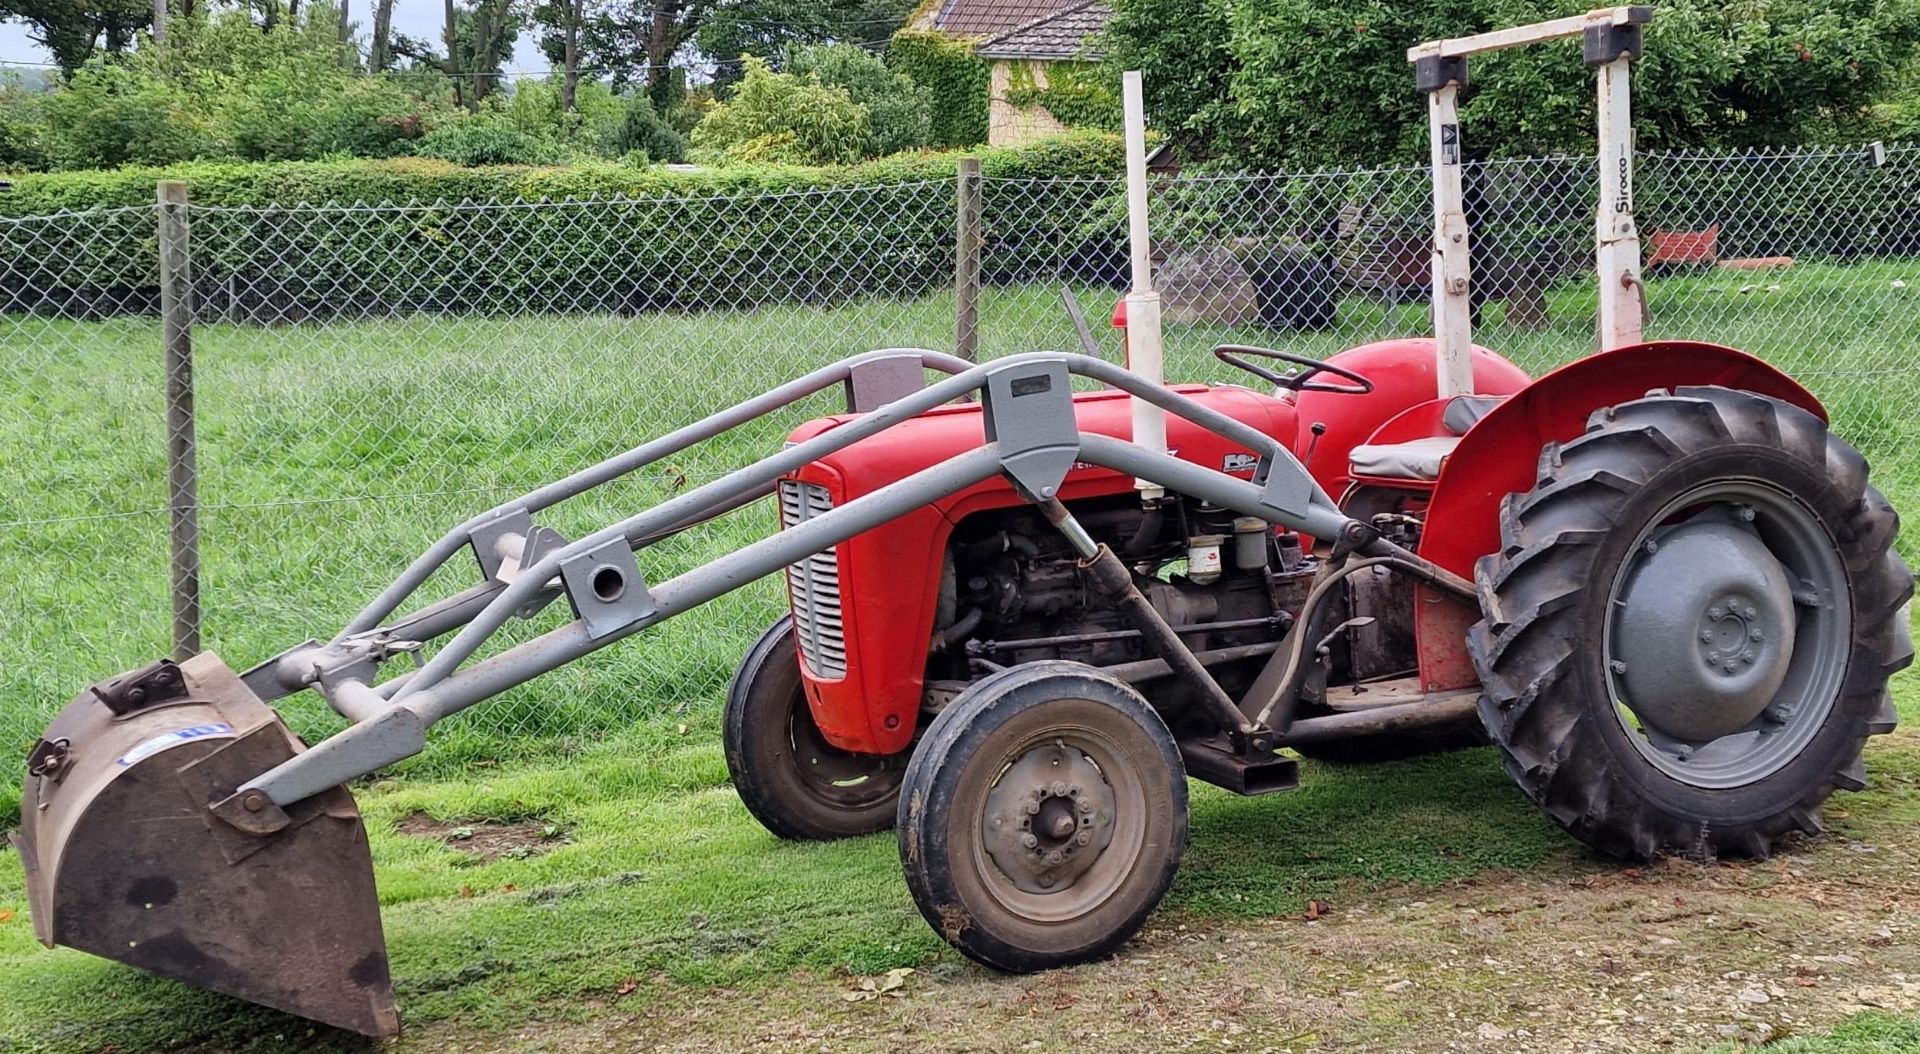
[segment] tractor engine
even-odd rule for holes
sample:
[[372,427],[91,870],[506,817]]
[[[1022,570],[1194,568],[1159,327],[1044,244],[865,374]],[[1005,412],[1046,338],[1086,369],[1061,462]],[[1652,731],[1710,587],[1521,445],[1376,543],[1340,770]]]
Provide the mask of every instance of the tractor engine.
[[[1077,503],[1075,515],[1096,541],[1106,544],[1132,568],[1137,586],[1161,615],[1202,658],[1217,658],[1216,675],[1229,693],[1244,690],[1266,656],[1286,635],[1311,583],[1316,563],[1302,551],[1300,538],[1261,521],[1180,496],[1170,496],[1145,508],[1131,492]],[[956,526],[943,570],[927,674],[928,709],[935,710],[985,670],[1044,659],[1071,660],[1102,668],[1149,660],[1141,638],[1120,612],[1094,598],[1080,561],[1063,537],[1035,509],[1021,507],[976,515]],[[1175,678],[1160,678],[1147,696],[1168,715],[1191,712],[1183,693],[1192,688]]]

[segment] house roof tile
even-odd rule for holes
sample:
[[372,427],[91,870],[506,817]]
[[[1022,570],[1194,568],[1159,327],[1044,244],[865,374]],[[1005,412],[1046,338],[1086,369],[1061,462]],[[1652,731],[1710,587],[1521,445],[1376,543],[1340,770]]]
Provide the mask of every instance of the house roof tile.
[[1098,59],[1100,55],[1097,45],[1089,46],[1088,40],[1104,30],[1112,14],[1110,6],[1100,0],[1082,0],[1062,9],[1042,15],[984,42],[976,48],[976,53],[987,58],[1028,59]]

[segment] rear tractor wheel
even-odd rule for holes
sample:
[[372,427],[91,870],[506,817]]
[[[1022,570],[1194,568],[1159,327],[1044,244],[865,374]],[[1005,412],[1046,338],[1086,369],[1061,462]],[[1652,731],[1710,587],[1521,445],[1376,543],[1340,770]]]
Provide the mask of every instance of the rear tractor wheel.
[[1187,787],[1178,748],[1162,720],[1133,689],[1082,664],[1047,660],[1002,670],[972,685],[939,714],[910,761],[900,803],[898,842],[909,890],[930,925],[961,952],[986,966],[1022,973],[1104,958],[1136,933],[1163,897],[1177,871],[1187,838]]
[[791,617],[785,615],[764,632],[749,651],[730,686],[723,721],[723,746],[731,780],[751,814],[774,835],[791,840],[828,840],[875,833],[892,826],[905,760],[904,755],[880,756],[848,753],[827,743],[815,723],[803,691]]
[[1864,739],[1894,728],[1887,678],[1913,658],[1905,612],[1913,581],[1892,546],[1898,517],[1868,481],[1866,461],[1809,412],[1774,399],[1721,388],[1684,388],[1596,412],[1580,438],[1545,449],[1536,487],[1508,497],[1501,510],[1502,548],[1475,568],[1484,616],[1468,641],[1484,685],[1480,714],[1519,786],[1560,825],[1599,851],[1633,860],[1662,855],[1763,857],[1789,832],[1818,833],[1820,805],[1833,790],[1862,788]]

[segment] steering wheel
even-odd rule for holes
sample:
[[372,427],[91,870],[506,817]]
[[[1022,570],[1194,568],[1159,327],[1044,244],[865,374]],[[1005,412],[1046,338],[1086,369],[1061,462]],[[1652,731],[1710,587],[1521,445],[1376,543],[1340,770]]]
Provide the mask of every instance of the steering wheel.
[[[1273,349],[1237,344],[1221,344],[1214,347],[1213,354],[1222,362],[1248,372],[1281,388],[1298,392],[1307,391],[1360,395],[1370,393],[1375,385],[1366,377],[1328,362]],[[1305,367],[1295,372],[1280,374],[1243,359],[1242,354],[1274,360]],[[1310,380],[1319,373],[1328,373],[1354,383],[1342,384]]]

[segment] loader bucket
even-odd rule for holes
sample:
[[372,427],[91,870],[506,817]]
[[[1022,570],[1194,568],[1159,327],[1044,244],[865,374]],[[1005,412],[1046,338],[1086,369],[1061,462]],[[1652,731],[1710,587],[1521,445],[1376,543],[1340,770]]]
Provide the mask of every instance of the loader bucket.
[[392,1036],[398,1027],[366,835],[350,792],[341,786],[287,808],[291,823],[270,835],[247,834],[216,817],[207,807],[305,747],[226,665],[210,651],[177,666],[165,661],[90,688],[58,715],[29,759],[21,830],[14,840],[24,860],[35,935],[47,946],[64,945],[299,1016],[371,1036]]

